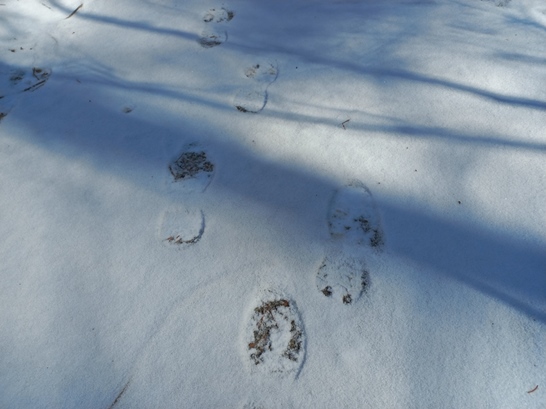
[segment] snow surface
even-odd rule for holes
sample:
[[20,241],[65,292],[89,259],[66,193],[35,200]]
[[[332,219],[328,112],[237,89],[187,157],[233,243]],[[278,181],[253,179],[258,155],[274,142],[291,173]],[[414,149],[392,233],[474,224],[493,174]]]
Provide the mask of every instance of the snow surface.
[[[543,0],[269,0],[216,2],[209,0],[0,0],[0,280],[0,408],[544,408],[546,399],[546,5]],[[356,194],[341,201],[349,214],[369,214],[383,234],[381,250],[330,233],[336,193],[348,186],[360,186],[370,194],[361,202]],[[198,146],[214,164],[214,174],[174,182],[168,167],[190,146]],[[274,365],[254,368],[249,344],[264,307],[276,309],[262,335],[273,337],[265,356]],[[339,271],[338,284],[352,287],[353,303],[319,291],[327,259],[329,279]],[[291,364],[281,344],[302,340]],[[177,246],[166,238],[180,234],[185,242]]]

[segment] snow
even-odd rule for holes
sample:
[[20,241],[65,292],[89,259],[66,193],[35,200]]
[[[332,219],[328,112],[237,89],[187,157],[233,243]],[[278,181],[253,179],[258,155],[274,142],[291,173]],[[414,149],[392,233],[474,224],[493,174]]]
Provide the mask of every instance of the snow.
[[[0,407],[4,408],[511,408],[542,408],[546,387],[546,87],[546,7],[542,0],[423,0],[204,1],[192,0],[0,0],[0,236]],[[258,339],[264,347],[263,361],[253,359]],[[375,230],[382,233],[379,247],[372,244]],[[195,158],[188,174],[180,170]]]

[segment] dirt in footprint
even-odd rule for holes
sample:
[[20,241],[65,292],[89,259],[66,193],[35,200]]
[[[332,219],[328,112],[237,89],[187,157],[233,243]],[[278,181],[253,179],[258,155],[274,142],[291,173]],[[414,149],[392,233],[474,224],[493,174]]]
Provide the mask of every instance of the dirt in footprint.
[[303,361],[304,351],[304,340],[305,336],[300,318],[293,300],[272,291],[267,291],[258,306],[254,308],[247,331],[247,354],[254,371],[283,374],[288,373],[297,373]]

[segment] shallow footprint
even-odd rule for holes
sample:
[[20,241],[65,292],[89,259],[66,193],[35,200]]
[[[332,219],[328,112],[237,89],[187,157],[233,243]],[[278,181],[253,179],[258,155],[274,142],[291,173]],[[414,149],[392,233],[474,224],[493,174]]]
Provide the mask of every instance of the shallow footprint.
[[201,34],[198,40],[199,44],[204,48],[211,48],[219,45],[227,41],[227,32],[218,30],[204,30]]
[[228,22],[232,20],[235,14],[234,12],[223,7],[216,9],[211,9],[203,16],[203,22],[207,24],[207,26],[198,39],[198,43],[205,48],[211,48],[219,45],[227,41],[227,32],[221,28],[222,26],[220,23]]
[[182,208],[164,211],[160,218],[158,233],[158,239],[168,246],[179,248],[185,248],[198,242],[202,237],[205,226],[203,213],[198,210],[192,210]]
[[229,10],[223,7],[218,9],[215,8],[211,9],[204,15],[203,20],[206,23],[214,22],[218,23],[226,21],[230,21],[234,18],[235,14],[232,10]]
[[40,68],[38,67],[33,67],[32,69],[12,68],[0,71],[0,97],[4,98],[4,97],[25,92],[32,92],[44,85],[51,75],[51,69]]
[[318,270],[316,277],[316,284],[319,291],[327,297],[338,299],[345,304],[350,304],[358,300],[369,284],[369,275],[363,261],[350,257],[326,256]]
[[169,170],[171,177],[170,182],[174,184],[177,190],[182,190],[186,192],[203,191],[206,189],[213,177],[215,165],[209,159],[206,151],[197,144],[193,143],[186,146],[178,158],[169,164]]
[[18,97],[25,92],[32,92],[45,85],[51,74],[51,70],[35,67],[31,69],[13,68],[0,70],[0,121],[7,116],[15,104]]
[[380,249],[384,243],[379,214],[376,208],[375,202],[369,190],[361,182],[354,182],[336,191],[330,204],[328,215],[328,223],[330,235],[334,239],[343,239],[349,244],[366,244],[376,249]]
[[246,329],[245,337],[246,355],[250,362],[252,372],[273,373],[298,375],[305,353],[305,336],[302,323],[294,301],[287,297],[272,290],[265,290],[261,295],[258,301],[258,306],[254,308]]
[[278,75],[278,70],[277,66],[271,63],[265,64],[257,64],[246,69],[245,72],[245,77],[253,79],[261,83],[269,84],[275,81]]
[[235,106],[238,111],[248,113],[257,113],[261,111],[267,103],[268,96],[267,89],[278,77],[278,69],[276,65],[271,63],[267,63],[265,64],[257,64],[250,67],[245,70],[245,76],[253,81],[252,85],[247,88],[242,89],[237,92],[234,101]]

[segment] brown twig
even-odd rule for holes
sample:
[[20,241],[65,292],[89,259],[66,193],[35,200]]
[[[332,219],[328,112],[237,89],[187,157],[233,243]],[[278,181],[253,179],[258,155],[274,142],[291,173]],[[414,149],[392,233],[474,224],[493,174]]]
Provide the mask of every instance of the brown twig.
[[114,401],[110,406],[109,409],[113,409],[120,400],[123,395],[127,389],[131,381],[130,379],[125,385],[121,391],[117,396]]
[[70,18],[71,17],[75,14],[76,14],[77,11],[83,7],[83,3],[81,4],[79,4],[81,5],[77,7],[70,15],[65,18],[66,19]]
[[46,79],[39,81],[39,82],[24,89],[23,92],[32,91],[33,91],[40,87],[44,85],[47,79]]
[[349,119],[345,120],[347,121],[342,122],[342,124],[341,124],[344,130],[345,128],[346,130],[345,124],[349,122],[351,120]]
[[538,385],[537,385],[531,390],[526,392],[529,394],[534,392],[538,389]]

